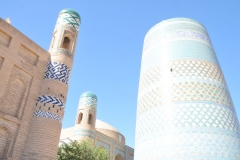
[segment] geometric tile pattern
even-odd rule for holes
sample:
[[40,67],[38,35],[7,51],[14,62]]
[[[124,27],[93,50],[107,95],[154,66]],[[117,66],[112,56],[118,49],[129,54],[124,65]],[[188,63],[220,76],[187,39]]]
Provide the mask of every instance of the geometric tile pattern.
[[55,114],[45,111],[41,111],[37,110],[39,111],[34,111],[34,112],[33,116],[42,117],[44,117],[56,120],[60,122],[61,122],[62,118],[59,116]]
[[142,89],[143,90],[150,85],[151,85],[160,81],[161,77],[161,68],[160,66],[156,66],[154,67],[149,70],[143,75],[141,75],[139,85],[139,91],[141,94]]
[[[171,75],[173,78],[177,78],[181,77],[188,78],[203,80],[208,80],[221,83],[225,85],[225,80],[221,71],[217,66],[212,63],[206,62],[207,61],[193,60],[176,60],[171,62],[169,68],[169,72],[171,69]],[[142,75],[141,75],[140,79],[139,88],[139,93],[140,93],[149,86],[156,83],[160,82],[162,77],[162,70],[160,65],[158,65],[150,69]]]
[[96,107],[97,105],[97,99],[96,99],[92,97],[81,97],[80,100],[79,104],[81,107],[81,105],[83,106],[88,105],[86,106],[91,106]]
[[[179,81],[181,82],[174,82],[171,87],[170,89],[171,97],[171,102],[202,101],[214,102],[216,103],[225,105],[229,107],[233,108],[232,100],[228,91],[227,88],[216,83],[200,81],[194,81],[190,82],[188,81],[183,82]],[[164,104],[164,95],[163,90],[161,86],[156,86],[158,87],[153,88],[140,97],[139,96],[138,103],[138,111],[137,115],[139,115],[151,109],[160,105]]]
[[175,39],[175,40],[179,38],[185,38],[193,40],[198,40],[203,42],[210,46],[212,46],[210,40],[207,35],[204,34],[196,31],[184,30],[180,30],[178,31],[173,31],[167,32],[163,34],[156,34],[158,35],[154,37],[154,40],[149,43],[145,43],[144,41],[143,56],[145,52],[146,53],[147,53],[146,50],[153,46],[158,45],[159,41],[160,41],[168,39]]
[[153,132],[159,131],[163,131],[170,128],[198,127],[215,128],[223,129],[231,131],[240,133],[240,129],[238,120],[235,112],[229,108],[214,104],[202,103],[180,103],[178,104],[174,104],[171,106],[165,107],[167,106],[160,106],[148,111],[140,116],[137,121],[136,128],[136,139],[140,138]]
[[151,90],[141,97],[140,98],[138,101],[138,106],[137,115],[139,115],[155,107],[159,106],[163,104],[163,96],[162,89],[161,87],[157,87]]
[[239,135],[229,135],[224,132],[219,131],[215,133],[208,133],[200,132],[198,133],[192,132],[175,134],[171,133],[161,136],[155,137],[151,137],[147,140],[136,146],[135,151],[135,159],[140,160],[170,160],[168,159],[177,160],[195,160],[199,159],[204,160],[239,160],[240,158],[239,149],[240,151],[240,139]]
[[80,17],[75,14],[77,13],[69,11],[67,12],[65,12],[59,15],[58,17],[57,24],[68,24],[72,26],[73,27],[78,30],[79,29],[80,19],[79,19]]
[[196,79],[200,79],[209,80],[211,81],[223,83],[225,86],[225,80],[221,71],[217,66],[212,63],[206,62],[208,61],[192,60],[181,60],[177,61],[172,61],[171,64],[170,69],[171,67],[172,71],[171,73],[174,78],[183,77],[187,78],[190,77]]
[[52,79],[60,81],[64,83],[68,84],[70,79],[70,68],[66,65],[59,62],[49,62],[47,66],[47,70],[46,70],[44,79]]
[[184,82],[179,82],[173,83],[171,90],[172,98],[172,102],[187,101],[204,101],[213,102],[226,105],[226,106],[233,107],[232,105],[230,96],[227,89],[224,87],[215,83],[200,81],[196,81],[188,82],[190,81],[186,81]]
[[55,105],[57,105],[62,108],[63,106],[64,108],[64,104],[61,100],[61,99],[51,96],[47,96],[44,95],[40,96],[37,98],[37,102],[47,103],[51,103]]

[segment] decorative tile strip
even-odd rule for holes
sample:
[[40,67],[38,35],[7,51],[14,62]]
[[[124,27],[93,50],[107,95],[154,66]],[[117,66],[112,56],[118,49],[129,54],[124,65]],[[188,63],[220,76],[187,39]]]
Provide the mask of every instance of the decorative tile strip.
[[51,103],[55,105],[59,105],[58,106],[63,108],[64,107],[64,103],[59,99],[55,97],[42,95],[43,96],[39,96],[37,99],[38,102],[47,103]]
[[95,98],[89,97],[82,97],[80,100],[80,105],[87,105],[96,107],[97,103],[97,100]]
[[194,31],[181,30],[179,31],[174,31],[168,32],[164,34],[160,34],[155,37],[154,40],[151,41],[145,44],[144,47],[143,52],[144,54],[144,51],[148,50],[151,46],[153,46],[159,42],[160,41],[164,39],[181,38],[188,38],[200,40],[204,42],[210,46],[212,46],[211,43],[211,42],[208,36],[198,32]]
[[35,111],[33,116],[42,117],[44,117],[56,120],[60,122],[61,122],[62,118],[59,116],[55,114],[49,112],[43,111]]
[[59,62],[49,62],[47,66],[47,70],[46,70],[44,79],[51,79],[58,80],[62,82],[67,84],[69,83],[70,75],[70,68],[66,65]]

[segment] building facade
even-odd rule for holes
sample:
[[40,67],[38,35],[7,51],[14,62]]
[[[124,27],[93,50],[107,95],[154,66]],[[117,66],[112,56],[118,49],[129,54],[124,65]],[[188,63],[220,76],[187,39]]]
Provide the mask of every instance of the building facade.
[[138,103],[135,142],[135,160],[166,160],[164,159],[185,160],[202,159],[206,160],[213,159],[224,160],[228,159],[235,160],[240,160],[240,133],[239,122],[221,69],[209,37],[205,27],[195,20],[184,18],[174,18],[159,23],[150,29],[145,37],[142,58],[138,97]]
[[14,160],[21,159],[41,159],[55,160],[56,158],[64,111],[64,105],[66,101],[68,89],[68,85],[78,35],[78,31],[80,23],[80,17],[78,13],[70,9],[65,9],[60,12],[57,21],[50,46],[49,53],[5,21],[0,18],[0,75],[1,79],[0,84],[0,159]]
[[134,152],[133,148],[129,147],[130,146],[125,145],[125,137],[115,128],[105,122],[96,119],[97,109],[97,96],[91,92],[84,92],[80,97],[80,98],[76,119],[75,126],[73,127],[68,128],[61,130],[60,144],[62,140],[63,141],[67,142],[71,139],[72,140],[79,140],[84,139],[86,138],[91,140],[99,147],[104,147],[109,153],[109,158],[112,160],[112,159],[117,160],[133,160],[134,156]]

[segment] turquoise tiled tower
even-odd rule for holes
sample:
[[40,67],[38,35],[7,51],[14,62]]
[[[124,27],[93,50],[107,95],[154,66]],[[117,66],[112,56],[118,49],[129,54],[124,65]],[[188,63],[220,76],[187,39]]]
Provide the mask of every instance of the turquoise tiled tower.
[[89,91],[88,91],[81,94],[79,103],[77,116],[76,118],[76,122],[74,128],[74,132],[73,139],[78,140],[82,139],[87,138],[93,141],[94,141],[95,135],[96,114],[97,110],[97,96],[93,93]]
[[172,159],[177,160],[193,160],[197,159],[206,160],[214,159],[223,160],[240,160],[240,131],[238,119],[225,81],[208,34],[204,26],[195,20],[184,18],[174,18],[159,23],[149,30],[145,38],[142,59],[138,98],[137,118],[135,144],[135,160],[168,160]]

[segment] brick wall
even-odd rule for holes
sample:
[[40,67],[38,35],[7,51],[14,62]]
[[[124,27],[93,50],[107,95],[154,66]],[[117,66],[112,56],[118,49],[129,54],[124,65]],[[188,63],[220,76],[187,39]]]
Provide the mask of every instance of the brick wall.
[[33,114],[34,108],[36,105],[36,99],[40,90],[46,66],[50,56],[49,53],[40,47],[27,37],[5,21],[0,19],[0,85],[0,159],[20,159],[27,139],[30,124]]

